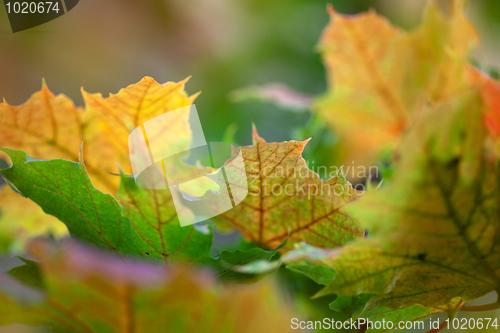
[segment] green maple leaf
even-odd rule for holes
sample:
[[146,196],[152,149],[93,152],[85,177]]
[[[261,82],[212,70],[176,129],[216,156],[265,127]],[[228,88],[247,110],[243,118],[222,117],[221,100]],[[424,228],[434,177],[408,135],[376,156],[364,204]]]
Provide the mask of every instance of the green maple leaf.
[[[139,248],[145,256],[161,261],[169,262],[180,262],[207,266],[214,270],[220,279],[243,282],[244,280],[255,281],[251,276],[235,271],[234,269],[257,260],[264,260],[269,261],[282,246],[270,251],[255,247],[243,250],[222,251],[217,258],[213,258],[210,253],[213,238],[212,227],[206,225],[198,226],[197,224],[181,227],[177,215],[176,208],[173,204],[170,190],[149,190],[138,187],[133,178],[122,175],[122,181],[117,196],[123,207],[123,215],[129,219],[134,229],[140,237]],[[260,273],[256,271],[252,273]]]
[[341,295],[337,295],[337,298],[328,306],[333,310],[345,314],[350,317],[354,317],[362,312],[367,302],[375,295],[371,294],[360,294],[362,295],[351,296]]
[[36,262],[24,258],[18,257],[25,265],[15,267],[8,271],[7,273],[15,278],[25,284],[36,288],[43,289],[43,278],[39,268]]
[[347,207],[346,211],[370,229],[371,238],[356,241],[337,251],[324,252],[324,257],[314,253],[314,260],[335,270],[332,280],[316,295],[341,294],[353,296],[364,293],[377,294],[365,305],[364,314],[371,313],[380,317],[384,311],[408,318],[415,314],[434,313],[433,309],[445,312],[459,310],[463,307],[464,303],[474,300],[490,292],[500,290],[500,206],[498,162],[492,163],[485,141],[486,136],[482,116],[482,101],[474,91],[433,108],[423,111],[418,122],[405,139],[395,176],[387,186],[367,194]]
[[[358,318],[364,318],[368,322],[372,322],[372,323],[385,321],[387,323],[385,329],[382,327],[377,329],[374,324],[367,329],[367,332],[374,333],[390,332],[396,330],[401,323],[405,324],[412,322],[422,321],[436,314],[443,312],[444,310],[439,308],[435,309],[431,308],[427,308],[419,305],[415,305],[410,307],[406,307],[401,309],[393,309],[385,307],[379,308],[375,310],[365,311]],[[402,326],[399,330],[405,330],[406,326]],[[429,326],[424,325],[423,328],[428,329]],[[394,327],[394,329],[389,329],[389,327]],[[419,323],[418,325],[423,325]]]
[[104,194],[95,188],[90,180],[82,162],[78,163],[60,159],[46,161],[30,159],[23,151],[2,148],[0,150],[6,153],[12,161],[12,167],[1,170],[1,174],[25,197],[30,199],[39,205],[46,213],[54,216],[66,224],[71,235],[78,238],[96,245],[107,248],[117,253],[130,254],[138,254],[139,250],[134,239],[136,237],[128,219],[121,215],[121,207],[114,197],[108,194]]
[[0,149],[9,155],[13,163],[12,167],[0,171],[4,176],[21,194],[37,203],[47,213],[53,215],[66,224],[73,237],[110,250],[118,254],[146,257],[165,264],[178,262],[186,264],[194,264],[208,266],[222,279],[248,283],[255,281],[257,270],[248,274],[238,272],[233,269],[256,260],[270,260],[280,247],[273,250],[264,250],[259,248],[231,251],[222,251],[216,259],[210,255],[213,236],[210,229],[191,225],[181,228],[169,191],[147,190],[138,187],[131,177],[123,176],[118,196],[123,208],[112,195],[105,194],[94,188],[86,172],[83,162],[78,163],[65,160],[56,160],[42,161],[32,160],[22,151],[7,149]]
[[175,207],[169,190],[149,190],[143,189],[136,185],[133,177],[123,176],[117,197],[123,207],[123,214],[130,222],[135,231],[140,237],[137,245],[142,255],[163,261],[167,264],[170,260],[187,262],[199,259],[205,255],[209,255],[212,242],[212,233],[208,230],[204,231],[194,225],[180,227]]
[[334,270],[326,266],[322,265],[298,264],[290,264],[285,267],[294,271],[299,272],[307,276],[311,279],[318,284],[323,285],[327,284],[333,279],[335,272]]

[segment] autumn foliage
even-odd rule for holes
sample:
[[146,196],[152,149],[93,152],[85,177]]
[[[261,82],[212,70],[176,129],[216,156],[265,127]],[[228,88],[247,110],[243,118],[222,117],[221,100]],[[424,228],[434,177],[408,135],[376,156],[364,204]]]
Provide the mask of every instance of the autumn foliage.
[[[172,332],[230,332],[289,331],[294,308],[284,301],[276,284],[276,270],[301,272],[323,287],[314,297],[331,296],[332,316],[364,318],[394,322],[421,320],[442,312],[454,319],[458,312],[500,309],[500,302],[476,306],[466,304],[500,289],[500,83],[469,64],[468,54],[480,40],[476,30],[464,13],[464,2],[456,0],[446,15],[431,1],[418,28],[404,32],[373,11],[349,17],[329,8],[331,19],[318,44],[328,73],[329,91],[317,98],[311,108],[340,137],[341,153],[338,161],[364,166],[390,161],[392,176],[365,192],[356,190],[341,172],[325,180],[307,166],[302,154],[309,141],[266,142],[254,127],[252,144],[241,148],[250,194],[238,206],[212,219],[211,224],[180,227],[170,191],[138,188],[131,174],[128,146],[129,132],[154,117],[194,103],[196,96],[185,93],[185,81],[161,84],[148,77],[108,97],[82,91],[86,106],[77,108],[67,96],[53,94],[44,82],[41,89],[21,106],[0,103],[0,150],[11,166],[0,171],[8,184],[0,189],[0,247],[11,252],[31,254],[35,259],[0,276],[0,324],[20,322],[32,325],[50,324],[58,331],[85,332],[153,332],[169,326]],[[214,228],[224,231],[237,231],[241,237],[240,246],[211,255]],[[165,130],[184,143],[191,138],[189,119],[180,119]],[[201,172],[207,166],[185,165],[187,172]],[[50,235],[57,240],[33,238]]]

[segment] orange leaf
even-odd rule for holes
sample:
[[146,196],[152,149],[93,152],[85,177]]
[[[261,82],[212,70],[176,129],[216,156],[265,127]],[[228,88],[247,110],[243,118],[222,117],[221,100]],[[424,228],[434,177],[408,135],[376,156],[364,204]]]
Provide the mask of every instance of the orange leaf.
[[326,248],[337,247],[353,239],[364,236],[364,232],[359,223],[343,212],[343,206],[358,197],[359,193],[340,175],[335,176],[327,181],[322,181],[317,174],[308,168],[306,162],[301,155],[308,141],[291,141],[279,143],[268,143],[258,135],[254,128],[253,135],[254,146],[241,148],[245,164],[249,189],[249,194],[239,205],[215,218],[218,226],[224,229],[237,229],[248,239],[266,248],[275,248],[288,239],[287,248],[298,242],[305,241],[311,244]]
[[11,106],[5,101],[0,104],[0,145],[23,150],[31,157],[48,159],[61,158],[78,161],[78,152],[81,142],[80,136],[83,126],[81,118],[83,109],[75,106],[69,98],[63,95],[55,96],[48,88],[44,82],[41,90],[32,95],[27,102],[19,106]]
[[[43,82],[42,89],[31,96],[27,102],[19,106],[12,106],[5,101],[0,104],[0,145],[26,151],[28,155],[34,158],[47,159],[62,158],[77,161],[79,148],[81,143],[80,134],[83,127],[81,117],[83,109],[74,106],[73,102],[67,97],[63,95],[54,95]],[[22,197],[6,187],[0,193],[0,204],[3,236],[14,243],[10,246],[12,250],[20,250],[27,238],[47,233],[50,229],[60,236],[67,233],[66,227],[56,218],[46,214],[32,201]]]
[[428,8],[421,25],[415,30],[408,32],[401,31],[373,11],[353,16],[341,15],[330,8],[330,13],[332,21],[323,33],[320,46],[328,72],[330,88],[328,94],[317,102],[316,109],[324,118],[341,136],[343,148],[343,162],[355,161],[356,165],[365,166],[373,162],[382,149],[398,144],[401,133],[412,125],[423,103],[438,103],[467,90],[469,85],[466,79],[467,72],[464,66],[468,52],[478,40],[476,30],[463,14],[463,1],[454,1],[450,16],[445,18],[433,1]]
[[481,90],[484,106],[485,124],[491,136],[495,138],[500,138],[500,82],[491,78],[476,68],[470,67],[469,71],[471,82],[479,86]]
[[496,138],[500,137],[500,82],[491,79],[484,85],[483,92],[483,99],[486,105],[489,109],[485,115],[485,119],[486,125],[491,135]]

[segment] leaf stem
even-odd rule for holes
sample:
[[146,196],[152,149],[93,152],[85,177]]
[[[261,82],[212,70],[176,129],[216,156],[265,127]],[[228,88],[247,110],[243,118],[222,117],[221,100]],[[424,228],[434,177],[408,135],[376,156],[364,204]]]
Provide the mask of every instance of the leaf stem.
[[500,298],[498,295],[500,295],[500,291],[497,290],[497,299],[496,302],[488,304],[476,306],[463,306],[462,309],[464,311],[477,312],[486,311],[490,311],[500,309]]
[[464,311],[478,312],[485,311],[490,311],[500,309],[500,304],[498,300],[497,302],[489,304],[482,305],[476,306],[465,306],[461,309]]

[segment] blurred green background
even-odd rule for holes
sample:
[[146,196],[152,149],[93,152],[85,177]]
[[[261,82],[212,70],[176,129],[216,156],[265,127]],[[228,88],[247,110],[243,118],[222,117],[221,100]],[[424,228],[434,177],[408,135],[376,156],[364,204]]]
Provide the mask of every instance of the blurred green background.
[[[326,9],[328,3],[332,4],[338,12],[353,14],[373,8],[404,29],[410,29],[418,23],[426,0],[206,0],[105,0],[81,0],[78,6],[67,14],[46,24],[15,34],[11,32],[5,9],[0,8],[0,96],[13,105],[21,104],[40,88],[43,76],[52,92],[65,94],[73,99],[77,105],[84,105],[79,89],[83,85],[88,92],[115,93],[121,88],[138,81],[144,76],[151,76],[159,82],[176,81],[192,76],[186,88],[189,93],[202,92],[196,103],[207,141],[233,140],[239,145],[251,144],[251,121],[255,123],[261,135],[268,141],[280,141],[315,137],[305,151],[308,161],[327,166],[336,144],[335,135],[326,130],[319,119],[315,119],[307,112],[291,110],[268,103],[249,101],[237,103],[231,100],[232,92],[250,86],[282,82],[295,91],[314,96],[326,91],[325,71],[315,45],[329,20]],[[470,56],[486,67],[500,68],[500,0],[474,0],[469,2],[467,11],[482,37],[482,45]],[[297,285],[292,287],[305,294],[296,297],[305,298],[312,293],[299,277],[294,276]],[[0,327],[0,332],[32,332],[33,329],[21,326]],[[317,316],[321,318],[329,311],[323,301],[318,301],[323,309]],[[305,307],[311,307],[311,303],[303,302]],[[2,271],[8,268],[0,265]]]
[[[43,76],[54,93],[63,93],[74,99],[76,105],[83,105],[80,86],[90,92],[115,93],[121,88],[138,81],[144,76],[151,76],[160,82],[181,80],[192,75],[187,87],[189,93],[202,92],[196,103],[208,141],[220,141],[231,124],[236,128],[235,139],[239,145],[250,144],[250,122],[254,121],[263,137],[271,141],[282,141],[297,137],[296,127],[304,127],[309,115],[296,112],[285,112],[276,106],[263,103],[232,103],[229,97],[232,91],[248,86],[279,82],[284,83],[294,90],[313,95],[321,94],[326,88],[324,69],[316,45],[322,30],[328,22],[326,7],[329,2],[341,13],[355,13],[373,8],[401,27],[410,28],[418,22],[426,0],[339,0],[335,1],[315,0],[194,0],[190,1],[182,0],[81,0],[78,6],[66,15],[43,25],[15,34],[11,32],[5,9],[0,8],[0,96],[12,104],[21,104],[40,87]],[[483,44],[473,55],[483,64],[500,66],[500,28],[500,2],[496,0],[470,1],[468,12],[483,37]]]
[[[145,75],[151,76],[160,82],[181,80],[192,75],[187,87],[189,93],[202,92],[196,103],[207,141],[233,140],[239,145],[251,144],[251,121],[255,123],[261,135],[268,141],[280,141],[313,137],[305,152],[306,159],[315,165],[330,166],[336,143],[335,137],[323,127],[320,120],[314,119],[306,112],[291,112],[269,103],[242,102],[234,103],[230,97],[233,91],[250,86],[282,82],[295,91],[313,95],[320,94],[326,90],[325,74],[320,55],[316,51],[316,44],[329,19],[325,8],[329,2],[340,12],[352,14],[372,8],[386,16],[395,24],[407,29],[417,24],[426,0],[286,0],[190,0],[106,0],[81,0],[78,6],[67,14],[49,23],[15,34],[11,32],[5,9],[0,9],[0,96],[15,105],[22,103],[34,92],[40,88],[42,76],[54,92],[67,94],[78,105],[84,104],[79,90],[83,85],[88,92],[116,93],[120,88],[139,81]],[[468,12],[483,37],[483,43],[472,56],[482,64],[500,67],[500,2],[496,0],[476,0],[469,3]],[[443,0],[444,9],[448,0]]]

